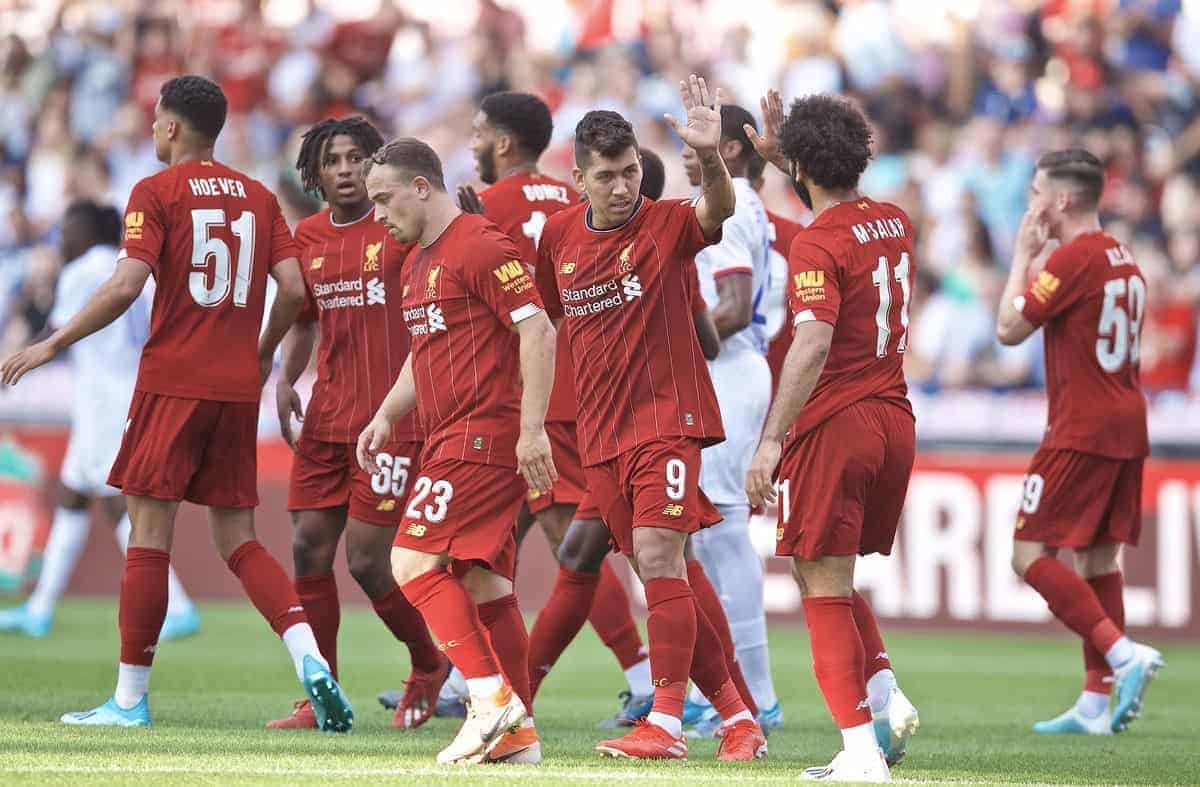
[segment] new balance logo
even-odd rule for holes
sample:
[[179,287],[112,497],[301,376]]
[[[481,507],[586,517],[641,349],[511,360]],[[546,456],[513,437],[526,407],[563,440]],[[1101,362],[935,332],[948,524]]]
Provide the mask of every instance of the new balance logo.
[[873,658],[876,660],[890,660],[887,651],[881,651]]
[[447,331],[447,327],[443,313],[437,303],[431,303],[426,308],[426,315],[430,334],[439,331]]
[[670,517],[677,518],[681,516],[684,510],[683,505],[677,504],[667,504],[662,511],[662,515]]
[[324,256],[316,256],[311,259],[310,266],[310,270],[318,270],[322,268],[324,260]]
[[156,645],[152,644],[143,649],[143,653],[156,654]]
[[304,611],[303,606],[293,606],[288,608],[287,613],[303,613]]
[[366,300],[367,305],[377,305],[386,303],[386,294],[383,281],[373,276],[367,283]]
[[869,709],[869,701],[865,698],[860,701],[857,705],[855,709],[858,710],[865,710]]
[[382,512],[389,512],[394,510],[397,502],[393,499],[387,499],[379,502],[377,506],[376,510]]
[[407,526],[405,533],[408,535],[419,538],[424,536],[427,531],[427,525],[412,523]]
[[562,262],[560,269],[560,273],[564,275],[568,275],[573,274],[576,268],[576,262]]
[[643,293],[642,285],[637,274],[631,273],[621,277],[621,283],[624,295],[625,301],[628,302],[640,297]]

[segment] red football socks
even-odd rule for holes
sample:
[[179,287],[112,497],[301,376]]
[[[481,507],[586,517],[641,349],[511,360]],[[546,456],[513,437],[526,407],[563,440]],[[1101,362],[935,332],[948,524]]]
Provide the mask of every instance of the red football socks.
[[868,679],[877,672],[892,668],[872,609],[864,597],[854,590],[851,597],[854,621],[864,648],[865,662],[864,678]]
[[441,644],[441,648],[466,679],[487,677],[501,674],[501,669],[480,620],[477,606],[459,580],[452,576],[444,566],[430,570],[400,587],[405,596],[421,614]]
[[169,553],[163,550],[130,546],[126,551],[124,572],[120,586],[119,608],[120,663],[150,667],[152,664],[160,631],[166,615],[168,594]]
[[[560,567],[551,595],[537,617],[529,635],[529,651],[528,658],[532,696],[536,696],[541,683],[562,653],[578,633],[588,619],[589,611],[598,605],[594,603],[602,574],[592,574],[573,571],[564,567]],[[628,601],[624,607],[628,615]]]
[[[1091,587],[1108,617],[1119,630],[1124,631],[1125,625],[1125,613],[1123,601],[1123,578],[1120,570],[1086,580]],[[1110,694],[1112,689],[1112,671],[1103,654],[1094,647],[1089,641],[1085,640],[1083,644],[1083,652],[1085,667],[1085,690],[1103,694]]]
[[871,722],[864,673],[864,649],[854,618],[852,599],[848,597],[810,597],[803,600],[813,658],[814,674],[834,720],[839,728],[847,729]]
[[605,646],[614,654],[622,670],[628,669],[644,660],[647,656],[639,631],[631,613],[629,598],[620,580],[606,558],[601,565],[598,584],[592,603],[588,620]]
[[1052,613],[1069,628],[1090,644],[1101,654],[1105,654],[1123,636],[1121,631],[1108,616],[1097,595],[1088,582],[1053,557],[1043,556],[1034,561],[1025,572],[1024,580],[1045,599]]
[[228,559],[227,565],[241,582],[248,598],[268,622],[276,633],[281,636],[287,629],[296,624],[306,622],[304,609],[290,580],[282,567],[257,540],[250,540],[239,546]]
[[515,594],[510,594],[501,598],[478,605],[479,618],[488,633],[490,643],[505,677],[515,693],[523,702],[529,715],[533,715],[533,702],[529,673],[529,640]]
[[340,626],[340,605],[335,575],[331,574],[296,577],[294,586],[321,653],[328,663],[332,674],[337,678],[337,639]]
[[444,663],[442,655],[438,650],[421,615],[404,595],[399,586],[393,585],[392,589],[380,598],[372,599],[372,605],[376,613],[396,639],[407,646],[413,670],[425,673],[437,672]]
[[[697,653],[693,658],[693,679],[716,709],[717,703],[695,676],[697,662],[707,657],[706,644],[710,641],[701,618],[706,619],[714,637],[718,640],[727,676],[733,681],[744,704],[753,716],[757,716],[758,710],[736,658],[736,652],[726,614],[714,587],[704,571],[701,562],[692,560],[686,563],[688,579],[697,607]],[[712,679],[718,679],[714,672]]]
[[647,621],[651,669],[655,691],[652,711],[681,719],[689,672],[695,648],[697,632],[696,608],[690,586],[686,580],[678,578],[655,578],[644,583],[649,614]]

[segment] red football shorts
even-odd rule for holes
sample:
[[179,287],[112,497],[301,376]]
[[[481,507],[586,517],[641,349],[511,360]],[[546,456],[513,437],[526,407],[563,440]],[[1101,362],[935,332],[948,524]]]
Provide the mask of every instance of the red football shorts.
[[400,522],[409,486],[418,473],[421,442],[393,442],[386,445],[375,457],[380,473],[370,475],[358,465],[355,444],[318,441],[302,435],[297,441],[289,480],[288,511],[321,509],[348,506],[348,515],[357,520],[379,526],[394,527]]
[[915,423],[911,415],[895,405],[876,400],[862,400],[845,408],[806,434],[784,446],[779,473],[779,516],[776,555],[812,560],[824,557],[875,553],[890,554],[898,527],[915,455]]
[[127,494],[174,501],[185,500],[207,506],[231,508],[252,508],[258,504],[257,479],[257,432],[258,404],[182,398],[135,390],[120,448],[107,482]]
[[526,486],[514,468],[444,459],[426,461],[423,456],[420,474],[413,480],[393,546],[431,554],[447,553],[453,561],[452,570],[460,575],[473,564],[478,563],[511,580],[515,575],[516,552],[515,533],[516,516],[524,498]]
[[553,506],[562,504],[578,506],[586,494],[586,479],[579,452],[575,422],[551,422],[544,425],[551,444],[552,456],[558,475],[558,479],[549,493],[541,494],[531,488],[527,490],[528,509],[534,515]]
[[1143,459],[1113,459],[1067,449],[1040,448],[1033,457],[1025,480],[1020,508],[1014,534],[1015,539],[1036,542],[1052,547],[1084,548],[1103,543],[1138,544],[1141,526]]
[[[608,527],[613,547],[627,556],[633,554],[633,529],[639,527],[656,527],[690,533],[720,522],[722,517],[699,487],[701,445],[698,439],[687,437],[669,437],[646,442],[604,463],[586,468],[588,495],[581,511],[598,513]],[[577,511],[576,519],[586,518]]]

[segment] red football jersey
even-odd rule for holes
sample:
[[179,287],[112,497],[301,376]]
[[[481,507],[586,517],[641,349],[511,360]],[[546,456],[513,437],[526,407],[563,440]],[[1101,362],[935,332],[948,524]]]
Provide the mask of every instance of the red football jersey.
[[557,283],[555,310],[565,315],[579,401],[578,428],[583,465],[600,464],[647,441],[668,436],[695,437],[710,445],[724,440],[723,425],[711,379],[694,327],[690,278],[696,252],[713,242],[705,238],[691,200],[654,201],[641,197],[630,219],[619,227],[604,231],[592,229],[588,205],[577,206],[549,217],[539,247],[538,267],[551,266]]
[[137,183],[132,192],[125,215],[124,244],[119,256],[140,260],[150,266],[156,283],[149,338],[143,350],[136,390],[178,397],[223,401],[259,402],[261,389],[257,347],[265,306],[266,280],[272,265],[300,254],[274,195],[259,182],[216,161],[194,161],[170,167]]
[[519,338],[510,326],[541,311],[541,300],[514,244],[498,227],[480,215],[459,214],[429,248],[414,247],[404,265],[403,315],[412,339],[412,366],[417,392],[417,408],[426,433],[424,457],[429,460],[448,459],[515,467],[515,449],[520,427],[520,394]]
[[834,326],[832,341],[823,371],[809,399],[789,431],[791,439],[803,435],[845,407],[868,398],[890,401],[912,413],[902,366],[902,355],[907,345],[908,305],[915,268],[913,228],[907,215],[896,206],[864,198],[857,201],[838,203],[827,209],[796,235],[789,253],[788,303],[794,326],[814,319]]
[[[579,203],[578,196],[574,189],[564,182],[536,173],[521,172],[505,177],[480,193],[485,217],[500,227],[511,239],[521,253],[520,259],[531,268],[537,259],[537,247],[548,216]],[[575,422],[577,409],[570,353],[565,330],[557,335],[555,378],[545,422]],[[538,276],[536,282],[543,300],[547,298],[544,279]],[[549,271],[549,289],[554,290],[553,272]]]
[[1105,232],[1085,233],[1054,251],[1030,285],[1018,307],[1028,321],[1044,328],[1049,416],[1043,444],[1044,448],[1069,449],[1119,459],[1143,457],[1148,454],[1146,406],[1139,381],[1140,339],[1146,304],[1146,288],[1143,276],[1129,251]]
[[[335,224],[328,208],[298,223],[295,238],[301,250],[300,261],[308,289],[308,305],[299,319],[320,322],[317,377],[305,414],[303,433],[313,440],[353,444],[394,383],[409,352],[409,333],[397,308],[402,288],[403,263],[412,246],[399,244],[391,238],[384,226],[372,220],[372,210],[356,221],[343,225]],[[416,442],[422,440],[415,410],[396,423],[392,439]]]
[[[772,374],[772,391],[777,386],[784,359],[790,346],[794,330],[789,310],[785,304],[784,311],[788,312],[776,335],[772,337],[768,345],[767,358]],[[772,258],[776,254],[780,255],[785,261],[788,257],[793,240],[804,227],[800,223],[792,221],[770,211],[767,211],[771,240]],[[787,285],[785,281],[783,292],[787,292]]]

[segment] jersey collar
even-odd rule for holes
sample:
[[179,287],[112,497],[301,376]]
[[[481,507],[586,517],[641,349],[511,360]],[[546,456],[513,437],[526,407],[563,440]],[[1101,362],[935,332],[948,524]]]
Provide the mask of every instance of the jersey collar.
[[592,221],[592,216],[591,205],[589,204],[585,212],[585,227],[591,231],[599,233],[607,233],[619,231],[628,225],[636,216],[645,202],[645,197],[640,194],[633,210],[628,218],[621,224],[611,228],[605,229],[598,229],[593,226]]

